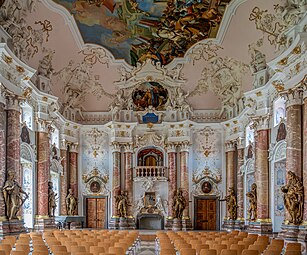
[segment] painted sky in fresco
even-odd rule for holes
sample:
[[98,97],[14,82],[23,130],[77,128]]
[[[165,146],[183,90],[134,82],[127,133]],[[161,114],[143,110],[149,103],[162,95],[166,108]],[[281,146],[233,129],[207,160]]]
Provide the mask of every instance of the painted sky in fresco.
[[176,0],[172,1],[158,0],[52,0],[65,7],[74,17],[85,43],[92,43],[100,45],[110,50],[116,59],[124,59],[130,64],[134,65],[138,62],[142,62],[149,58],[164,65],[170,62],[176,57],[182,57],[189,48],[198,41],[216,36],[226,5],[230,0],[223,1],[223,5],[217,3],[217,0]]

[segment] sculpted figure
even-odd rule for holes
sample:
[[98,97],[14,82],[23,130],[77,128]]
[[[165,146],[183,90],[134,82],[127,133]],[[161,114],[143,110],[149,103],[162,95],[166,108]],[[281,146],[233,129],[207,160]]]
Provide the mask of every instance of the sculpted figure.
[[235,193],[235,191],[233,187],[229,187],[228,192],[229,190],[229,195],[226,196],[227,208],[229,216],[229,219],[234,220],[236,220],[237,212],[237,203]]
[[257,219],[257,187],[256,183],[253,183],[251,187],[251,191],[246,194],[246,195],[249,199],[250,207],[249,205],[248,214],[249,212],[248,219],[252,221],[253,221]]
[[[10,221],[11,220],[18,219],[17,214],[22,205],[28,197],[28,194],[24,191],[22,189],[16,181],[15,178],[15,174],[12,170],[8,172],[8,176],[6,181],[3,187],[3,193],[6,209],[6,215]],[[22,194],[26,195],[23,198]]]
[[48,213],[49,217],[53,217],[55,216],[56,202],[56,198],[57,194],[55,192],[54,194],[53,188],[53,184],[50,180],[48,183]]
[[179,189],[177,189],[176,194],[173,201],[173,208],[174,218],[176,218],[181,219],[183,215],[183,212],[186,206],[186,202],[184,196],[183,198],[182,191]]
[[287,185],[281,187],[281,190],[284,194],[284,203],[286,208],[289,213],[290,217],[289,219],[289,223],[293,223],[294,225],[298,225],[302,222],[303,218],[303,203],[304,188],[298,176],[297,176],[291,171],[287,172],[287,177],[288,181]]
[[73,194],[73,190],[71,189],[68,190],[69,192],[66,198],[66,203],[67,215],[76,215],[77,203],[77,199]]
[[127,194],[123,191],[121,191],[121,194],[116,197],[116,202],[118,214],[119,218],[120,217],[126,218],[127,217],[127,213],[128,199]]

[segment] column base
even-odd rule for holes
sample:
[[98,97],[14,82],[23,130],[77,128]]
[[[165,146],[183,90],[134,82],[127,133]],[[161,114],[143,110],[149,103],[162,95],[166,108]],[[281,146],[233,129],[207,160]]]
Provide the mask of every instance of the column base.
[[35,219],[35,223],[34,227],[35,231],[43,231],[47,229],[56,229],[57,227],[56,223],[55,225],[55,221],[54,217],[48,217],[44,218],[40,217],[38,217]]
[[109,223],[109,229],[120,230],[132,230],[136,229],[136,225],[135,220],[133,217],[129,217],[127,218],[112,216]]
[[173,218],[171,217],[167,217],[165,223],[164,229],[167,230],[172,230],[173,222]]
[[175,231],[181,231],[182,229],[182,223],[181,219],[175,218],[173,219],[172,230]]
[[243,225],[245,224],[244,220],[226,220],[226,218],[223,222],[222,226],[222,230],[230,231],[235,230],[242,230],[246,227]]
[[119,229],[119,224],[120,218],[116,216],[112,216],[110,220],[108,226],[109,229],[114,230]]
[[192,222],[190,218],[185,218],[181,220],[182,224],[182,231],[189,231],[193,229],[192,226]]
[[302,254],[306,254],[303,252],[306,251],[307,239],[307,230],[306,226],[291,225],[287,225],[283,223],[281,227],[282,231],[278,234],[278,237],[284,239],[285,243],[285,248],[288,243],[297,242],[301,243],[302,245]]
[[6,235],[20,235],[18,234],[23,233],[27,232],[25,227],[24,224],[24,220],[13,220],[9,221],[0,221],[0,237],[2,237]]
[[263,234],[267,234],[272,233],[272,222],[268,219],[269,220],[264,220],[250,221],[247,227],[247,231],[252,233]]

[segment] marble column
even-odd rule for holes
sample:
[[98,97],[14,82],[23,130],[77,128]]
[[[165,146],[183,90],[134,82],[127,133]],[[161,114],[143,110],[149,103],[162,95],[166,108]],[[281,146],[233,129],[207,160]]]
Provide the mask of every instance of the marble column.
[[48,182],[50,178],[50,143],[49,134],[46,132],[37,132],[37,160],[38,160],[37,165],[37,215],[40,217],[48,217]]
[[[74,196],[78,199],[78,153],[77,148],[78,150],[78,144],[72,144],[74,143],[70,144],[70,148],[68,153],[69,159],[69,186],[73,191]],[[76,212],[78,212],[78,207],[77,205]]]
[[182,191],[183,196],[185,199],[186,203],[186,207],[183,213],[183,217],[185,217],[190,218],[189,213],[189,176],[188,172],[189,152],[189,144],[187,143],[182,143],[180,147],[180,188]]
[[68,193],[68,178],[67,159],[68,154],[66,142],[64,141],[62,142],[61,143],[60,152],[60,156],[62,160],[61,162],[63,169],[63,175],[60,176],[60,215],[67,215],[66,201],[66,197]]
[[307,90],[304,94],[303,105],[303,175],[304,195],[304,210],[303,219],[306,224],[307,222]]
[[[234,188],[235,186],[235,142],[231,141],[227,141],[229,142],[226,142],[226,195],[229,195],[229,193],[228,189],[230,188]],[[229,216],[228,213],[227,211],[227,216]]]
[[[0,187],[2,188],[4,185],[6,178],[6,117],[5,104],[4,104],[1,99],[0,104]],[[0,206],[0,220],[4,220],[6,217],[5,206]],[[6,204],[4,202],[3,192],[0,192],[0,204],[2,205]]]
[[173,207],[172,209],[173,203],[174,193],[177,189],[177,178],[176,159],[176,146],[173,144],[169,144],[167,154],[168,152],[168,175],[169,179],[168,188],[168,215],[169,217],[173,217]]
[[21,183],[20,158],[20,130],[21,132],[20,123],[20,113],[19,100],[15,97],[8,97],[7,102],[7,126],[6,141],[7,145],[6,154],[7,158],[6,163],[7,171],[14,170],[15,174],[16,180],[20,185]]
[[244,176],[242,172],[241,174],[241,169],[244,164],[244,142],[242,145],[242,139],[239,140],[241,141],[237,143],[237,189],[237,205],[238,203],[237,212],[237,220],[245,222],[244,221]]
[[120,179],[121,158],[120,145],[117,143],[113,143],[113,149],[112,153],[113,157],[113,174],[112,179],[113,177],[112,188],[112,214],[113,216],[117,216],[116,201],[116,196],[119,195],[120,191],[121,184]]
[[[133,151],[132,148],[132,144],[125,144],[124,147],[124,169],[125,179],[125,183],[124,188],[126,192],[127,190],[128,195],[128,199],[130,204],[133,204],[133,174],[132,159],[132,155]],[[130,206],[129,205],[127,215],[130,216],[132,216],[133,212],[132,211],[132,207]]]
[[269,213],[269,195],[270,197],[269,183],[270,179],[269,174],[269,163],[268,159],[269,155],[269,138],[270,134],[269,125],[270,115],[259,116],[253,117],[253,120],[255,132],[255,181],[257,184],[257,218],[256,222],[252,223],[251,229],[261,233],[265,233],[272,232],[272,224]]

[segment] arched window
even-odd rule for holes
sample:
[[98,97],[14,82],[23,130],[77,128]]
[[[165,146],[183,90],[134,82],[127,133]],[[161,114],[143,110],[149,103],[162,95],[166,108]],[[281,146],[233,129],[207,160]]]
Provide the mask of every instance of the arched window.
[[282,119],[285,119],[286,115],[286,113],[285,100],[282,98],[278,98],[274,103],[274,127],[276,126],[280,123]]
[[28,128],[32,130],[33,128],[33,110],[31,106],[26,103],[25,102],[22,106],[21,122],[25,122]]
[[59,185],[60,181],[60,177],[59,173],[52,172],[50,173],[51,175],[51,181],[53,185],[53,190],[56,195],[56,203],[55,216],[58,216],[59,214],[59,209],[60,203],[59,199],[60,195],[60,190]]

